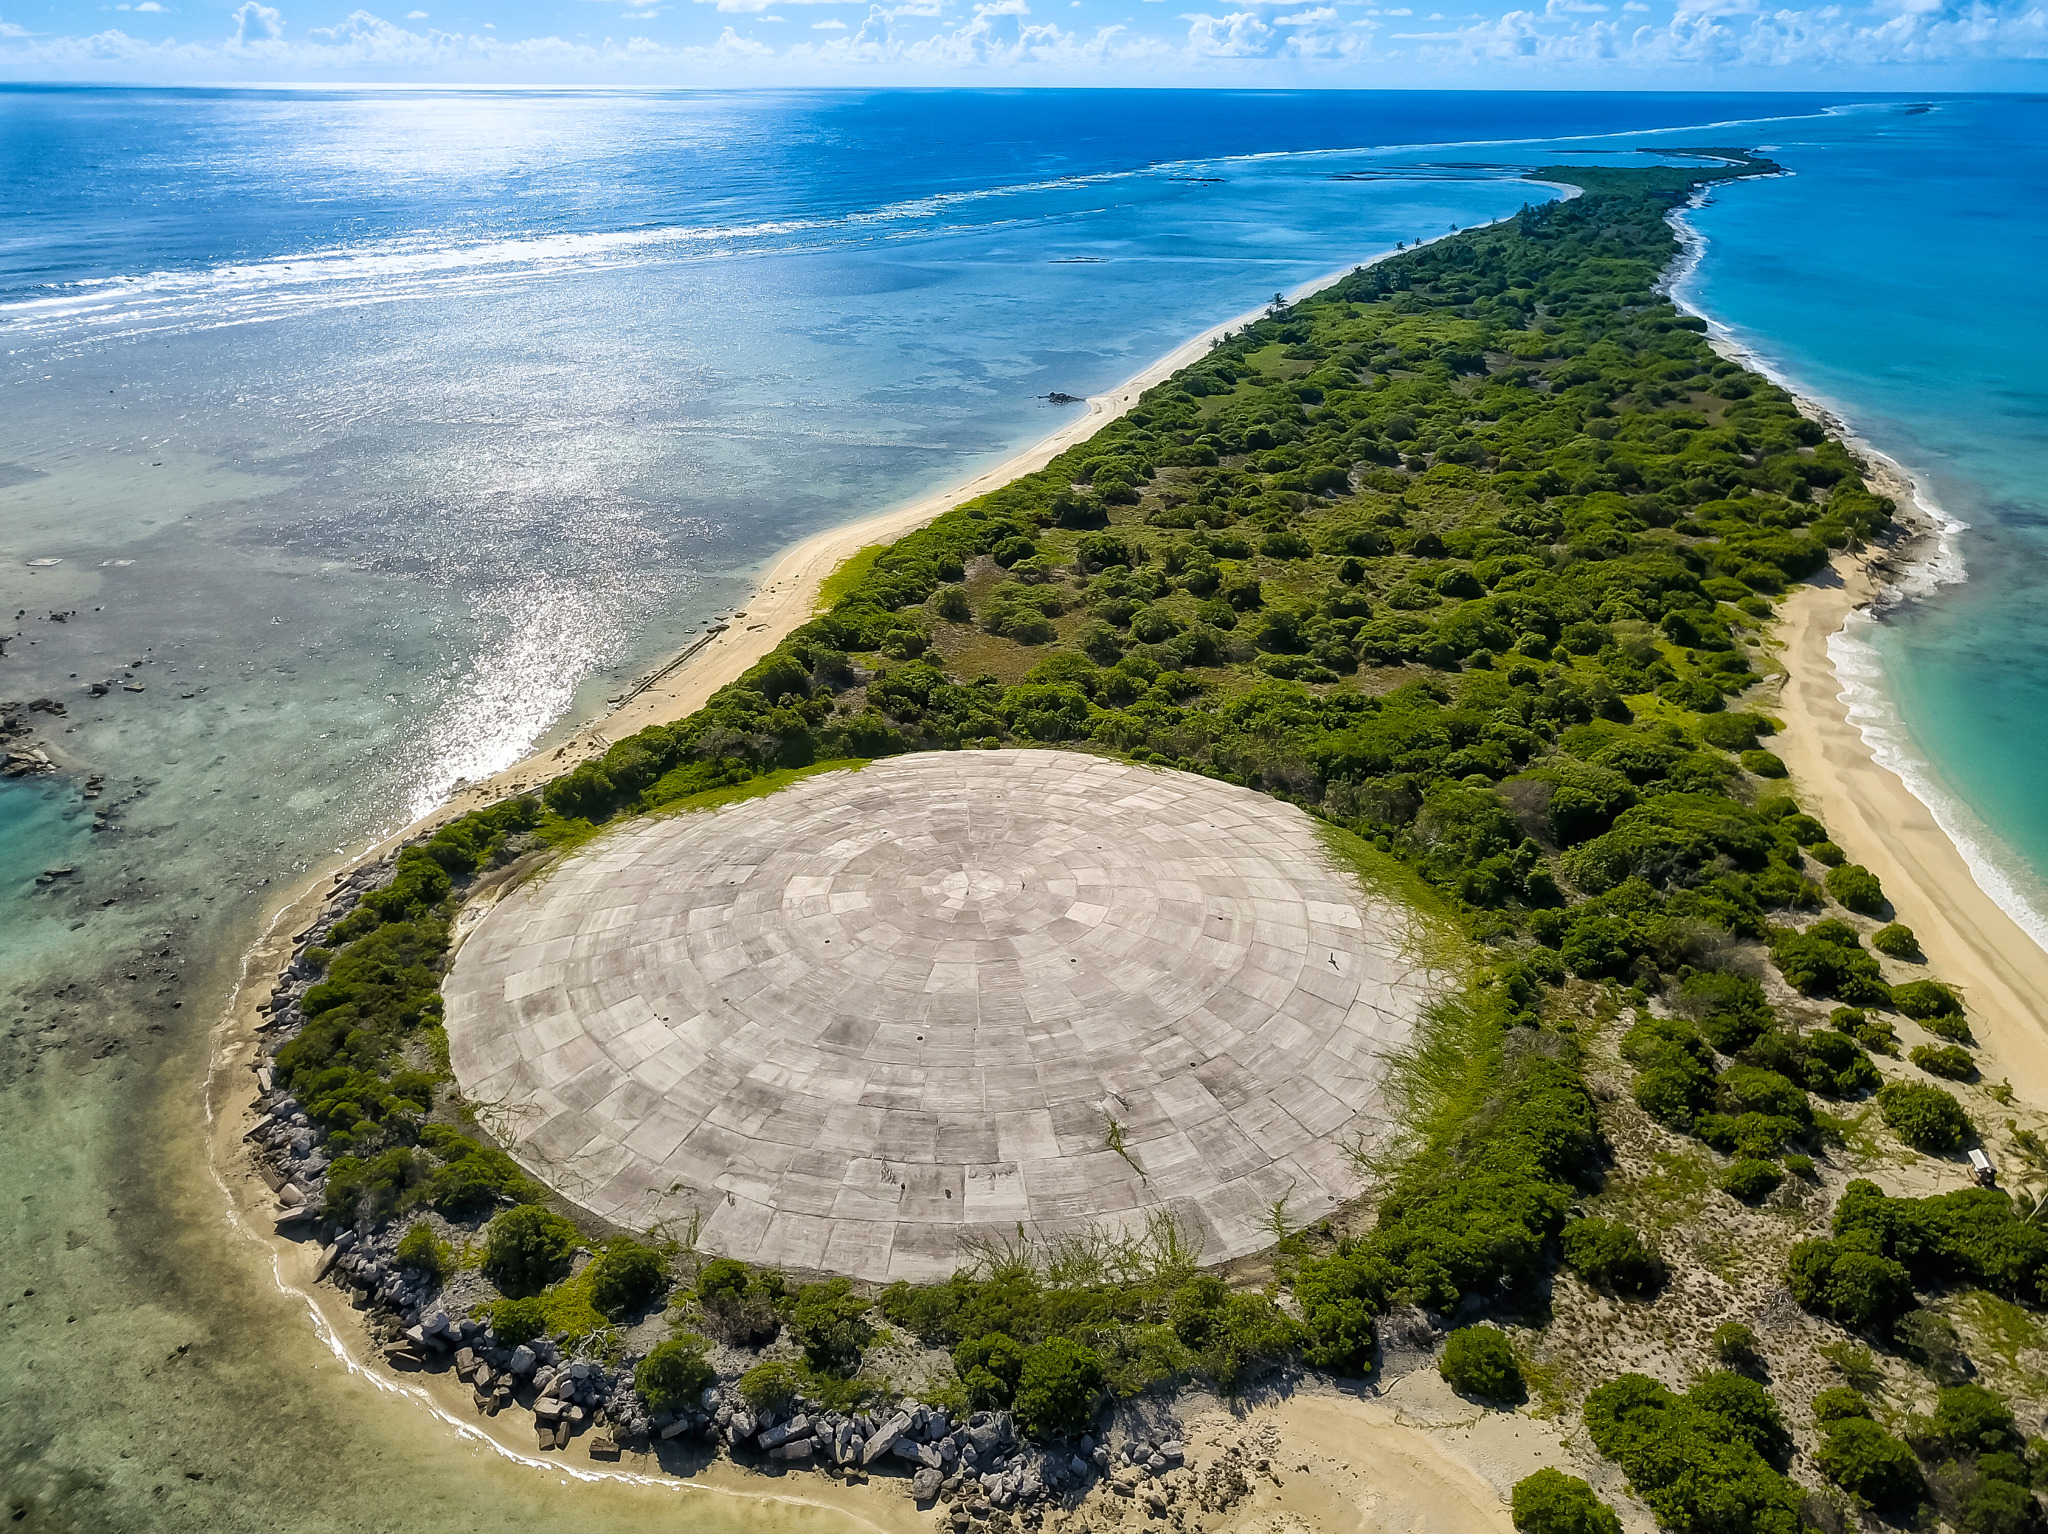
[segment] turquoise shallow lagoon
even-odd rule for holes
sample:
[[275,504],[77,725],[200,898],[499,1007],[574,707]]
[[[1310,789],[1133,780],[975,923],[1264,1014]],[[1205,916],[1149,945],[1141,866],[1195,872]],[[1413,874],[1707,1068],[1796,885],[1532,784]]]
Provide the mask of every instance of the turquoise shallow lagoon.
[[[564,1516],[624,1525],[678,1508],[672,1494],[570,1484],[504,1460],[346,1373],[226,1214],[201,1152],[207,1039],[265,903],[304,872],[558,732],[743,596],[762,561],[805,534],[904,502],[1007,457],[1060,419],[1038,395],[1106,389],[1185,338],[1287,286],[1547,194],[1514,179],[1524,165],[1714,143],[1771,144],[1796,176],[1729,187],[1694,219],[1709,241],[1697,301],[1933,484],[1969,579],[1891,613],[1870,635],[1898,708],[1890,727],[1949,799],[2002,831],[1984,844],[2020,880],[2048,864],[2040,764],[2048,627],[2032,597],[2048,562],[2039,394],[2024,371],[2048,341],[2028,258],[2043,231],[2041,103],[1941,100],[1929,111],[1801,97],[979,93],[712,96],[0,90],[0,506],[0,697],[62,700],[37,735],[107,786],[87,802],[77,777],[0,783],[0,1158],[10,1169],[0,1487],[24,1528],[501,1528]],[[834,1526],[796,1508],[697,1499],[691,1528]]]

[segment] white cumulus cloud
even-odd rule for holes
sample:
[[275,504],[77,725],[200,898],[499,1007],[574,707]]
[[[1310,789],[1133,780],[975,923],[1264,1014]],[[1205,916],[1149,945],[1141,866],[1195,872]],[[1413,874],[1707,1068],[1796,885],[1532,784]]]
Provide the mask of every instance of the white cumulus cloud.
[[1255,57],[1264,54],[1272,39],[1272,29],[1255,14],[1248,10],[1217,16],[1201,13],[1182,17],[1191,22],[1187,41],[1188,51],[1198,57],[1215,58]]
[[244,4],[231,14],[235,24],[234,43],[239,45],[254,41],[279,39],[283,33],[283,18],[277,9],[261,4],[256,0],[244,0]]

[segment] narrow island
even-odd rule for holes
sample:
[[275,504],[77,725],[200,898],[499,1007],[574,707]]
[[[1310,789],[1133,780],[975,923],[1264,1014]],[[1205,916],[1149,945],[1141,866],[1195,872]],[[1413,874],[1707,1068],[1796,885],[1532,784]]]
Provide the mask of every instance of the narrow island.
[[1244,326],[1078,446],[857,560],[819,611],[701,709],[633,734],[544,784],[424,829],[387,859],[341,876],[264,1004],[249,1143],[284,1234],[320,1252],[312,1277],[347,1294],[387,1368],[459,1380],[479,1423],[524,1451],[687,1479],[721,1462],[878,1488],[948,1529],[1096,1528],[1131,1519],[1207,1531],[1372,1482],[1372,1460],[1453,1421],[1474,1503],[1436,1509],[1449,1522],[1549,1534],[1825,1530],[1939,1519],[1968,1534],[2018,1534],[2038,1522],[2048,1233],[1994,1181],[2048,1179],[2042,1117],[1985,1074],[1965,975],[1936,975],[1880,883],[1803,803],[1779,754],[1777,606],[1805,583],[1919,534],[1852,452],[1777,385],[1719,354],[1658,286],[1678,250],[1668,216],[1702,185],[1779,169],[1745,150],[1708,149],[1699,167],[1536,171],[1584,194],[1394,255]]

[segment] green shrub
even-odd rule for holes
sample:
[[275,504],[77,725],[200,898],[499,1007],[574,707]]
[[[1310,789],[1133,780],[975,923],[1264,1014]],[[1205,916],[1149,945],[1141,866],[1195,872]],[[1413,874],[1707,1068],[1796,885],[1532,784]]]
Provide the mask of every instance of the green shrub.
[[1304,1320],[1304,1357],[1313,1367],[1339,1373],[1360,1373],[1369,1365],[1375,1341],[1375,1320],[1394,1275],[1390,1263],[1356,1251],[1302,1263],[1295,1275],[1294,1292]]
[[1761,1363],[1762,1358],[1760,1342],[1754,1329],[1738,1320],[1718,1323],[1710,1337],[1710,1347],[1715,1357],[1721,1362],[1732,1367],[1755,1367]]
[[1783,779],[1789,774],[1783,760],[1769,750],[1753,749],[1741,752],[1739,758],[1740,764],[1744,770],[1758,777],[1769,779]]
[[1870,944],[1877,951],[1890,957],[1905,960],[1914,958],[1920,954],[1920,948],[1915,935],[1911,928],[1901,923],[1893,922],[1879,929],[1871,935]]
[[783,1360],[761,1362],[748,1369],[737,1382],[737,1388],[743,1400],[756,1411],[784,1408],[798,1399],[802,1392],[802,1377],[794,1366]]
[[1814,1461],[1827,1478],[1875,1508],[1902,1508],[1918,1500],[1923,1488],[1917,1461],[1909,1447],[1866,1417],[1848,1416],[1830,1423]]
[[862,1351],[875,1335],[866,1317],[873,1303],[852,1293],[849,1279],[841,1277],[799,1288],[791,1316],[791,1329],[811,1368],[825,1372],[849,1374],[858,1366]]
[[[1883,1079],[1870,1061],[1864,1045],[1852,1035],[1830,1027],[1809,1033],[1787,1043],[1785,1070],[1796,1075],[1809,1089],[1837,1099],[1880,1087]],[[1744,1058],[1760,1064],[1767,1063],[1752,1052]]]
[[1840,920],[1826,919],[1803,931],[1782,927],[1772,928],[1767,935],[1773,961],[1790,985],[1808,995],[1831,994],[1857,1006],[1878,1005],[1890,1002],[1892,994],[1875,959],[1862,949],[1856,930]]
[[1177,1337],[1192,1351],[1202,1368],[1228,1394],[1233,1394],[1248,1377],[1281,1358],[1300,1341],[1300,1328],[1262,1294],[1232,1293],[1214,1275],[1199,1275],[1177,1288],[1168,1307]]
[[1872,1414],[1868,1404],[1860,1393],[1847,1386],[1834,1386],[1822,1391],[1813,1398],[1812,1409],[1816,1423],[1824,1425],[1850,1418],[1870,1418]]
[[1009,1407],[1021,1376],[1025,1348],[1003,1333],[988,1333],[959,1343],[953,1353],[954,1369],[966,1391],[970,1410],[991,1410]]
[[656,1412],[673,1412],[695,1406],[703,1392],[717,1383],[717,1376],[706,1357],[704,1340],[691,1334],[657,1343],[634,1370],[635,1387]]
[[1827,892],[1859,915],[1875,915],[1884,908],[1884,892],[1874,872],[1859,862],[1843,862],[1840,867],[1827,869]]
[[475,1141],[449,1126],[429,1124],[420,1131],[420,1144],[443,1162],[429,1177],[425,1194],[434,1207],[451,1218],[471,1217],[489,1208],[503,1195],[516,1203],[538,1203],[545,1197],[545,1189],[525,1176],[514,1160],[502,1151]]
[[1781,1159],[1781,1163],[1787,1173],[1811,1181],[1815,1176],[1815,1164],[1811,1156],[1798,1153],[1787,1153]]
[[1025,1350],[1014,1399],[1015,1417],[1026,1431],[1037,1437],[1082,1431],[1088,1426],[1104,1381],[1101,1360],[1094,1350],[1062,1336],[1054,1336]]
[[1924,1025],[1938,1019],[1962,1017],[1964,1010],[1960,1001],[1949,987],[1934,980],[1920,980],[1890,988],[1892,1004],[1904,1015]]
[[729,1259],[715,1259],[703,1265],[697,1276],[697,1294],[705,1330],[717,1339],[736,1346],[759,1347],[771,1342],[779,1331],[783,1320],[779,1306],[783,1293],[783,1276],[772,1270],[750,1271],[745,1264]]
[[1806,851],[1819,862],[1831,869],[1837,868],[1847,862],[1847,856],[1843,849],[1831,840],[1822,840],[1807,846]]
[[1707,743],[1727,751],[1742,751],[1756,747],[1758,735],[1775,733],[1775,728],[1766,717],[1754,713],[1732,711],[1707,716],[1700,721],[1700,735]]
[[1780,1465],[1790,1458],[1793,1442],[1769,1392],[1757,1381],[1735,1372],[1720,1370],[1702,1374],[1687,1392],[1691,1404],[1712,1413],[1768,1461]]
[[578,1230],[567,1219],[529,1204],[506,1211],[495,1218],[488,1227],[482,1268],[486,1276],[506,1295],[517,1298],[538,1293],[564,1269],[579,1240]]
[[1958,1499],[1956,1524],[1966,1534],[2017,1534],[2038,1527],[2038,1507],[2029,1488],[2002,1479],[1980,1478],[1966,1488]]
[[1733,1054],[1747,1047],[1777,1021],[1759,982],[1745,975],[1713,970],[1696,970],[1683,975],[1673,1002],[1677,1009],[1698,1020],[1699,1031],[1720,1053]]
[[1888,1198],[1873,1182],[1859,1178],[1848,1185],[1836,1207],[1832,1222],[1836,1234],[1907,1265],[1915,1280],[1930,1285],[1975,1284],[2009,1297],[2033,1302],[2043,1291],[2043,1279],[2048,1276],[2048,1233],[2033,1224],[2001,1190],[1971,1187],[1922,1198]]
[[1735,1529],[1748,1534],[1801,1534],[1801,1494],[1756,1448],[1744,1426],[1639,1374],[1626,1374],[1590,1392],[1584,1407],[1584,1419],[1597,1449],[1620,1466],[1663,1526],[1675,1534],[1716,1534]]
[[1783,1174],[1775,1164],[1766,1160],[1752,1158],[1735,1161],[1722,1175],[1718,1184],[1721,1190],[1742,1201],[1753,1203],[1767,1196],[1783,1182]]
[[398,1145],[367,1159],[349,1155],[337,1156],[329,1167],[323,1206],[328,1217],[344,1225],[365,1220],[377,1221],[419,1204],[430,1177],[430,1162],[413,1148]]
[[605,1242],[584,1272],[593,1306],[606,1317],[616,1320],[646,1304],[668,1286],[667,1264],[660,1252],[630,1237],[620,1236]]
[[1981,1454],[2016,1451],[2023,1446],[2012,1411],[2003,1398],[1980,1385],[1964,1384],[1940,1390],[1932,1426],[1943,1446],[1953,1454]]
[[1890,1082],[1879,1091],[1876,1098],[1883,1121],[1908,1144],[1930,1154],[1945,1154],[1958,1148],[1974,1129],[1956,1097],[1941,1088],[1909,1082]]
[[1513,1488],[1511,1504],[1512,1521],[1521,1534],[1620,1534],[1620,1521],[1611,1507],[1596,1496],[1586,1481],[1547,1467],[1519,1481]]
[[414,1269],[437,1283],[444,1277],[447,1257],[444,1245],[424,1221],[412,1223],[398,1243],[394,1257],[399,1266]]
[[1911,1049],[1909,1056],[1910,1062],[1927,1073],[1949,1080],[1968,1081],[1976,1076],[1976,1063],[1969,1051],[1956,1045],[1921,1045]]
[[1507,1336],[1493,1326],[1470,1326],[1451,1332],[1444,1345],[1438,1371],[1459,1393],[1496,1402],[1517,1402],[1526,1394],[1522,1373]]
[[1869,1250],[1867,1245],[1831,1238],[1815,1238],[1796,1244],[1788,1260],[1788,1282],[1795,1300],[1806,1310],[1835,1319],[1851,1329],[1883,1334],[1915,1303],[1910,1277],[1902,1263]]
[[1569,1221],[1560,1234],[1565,1262],[1585,1281],[1597,1288],[1621,1295],[1646,1295],[1661,1286],[1664,1274],[1662,1260],[1645,1246],[1638,1234],[1626,1225],[1600,1217]]
[[512,1346],[531,1341],[543,1335],[547,1328],[547,1311],[545,1303],[537,1297],[494,1301],[490,1308],[489,1317],[493,1334],[501,1344]]

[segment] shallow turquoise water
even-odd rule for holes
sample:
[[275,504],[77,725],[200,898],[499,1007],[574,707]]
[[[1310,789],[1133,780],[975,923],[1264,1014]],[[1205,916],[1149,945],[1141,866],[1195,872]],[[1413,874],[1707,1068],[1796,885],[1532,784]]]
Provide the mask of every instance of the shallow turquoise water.
[[1902,772],[1968,852],[1982,882],[2041,939],[2048,940],[2048,495],[2048,399],[2040,371],[2048,350],[2048,298],[2039,273],[2048,238],[2048,99],[1942,99],[1927,113],[1857,110],[1777,128],[1770,139],[1796,178],[1731,186],[1691,219],[1712,243],[1687,294],[1801,388],[1835,405],[1866,439],[1904,464],[1944,514],[1961,522],[1930,591],[1854,628],[1841,656],[1860,723],[1885,761]]

